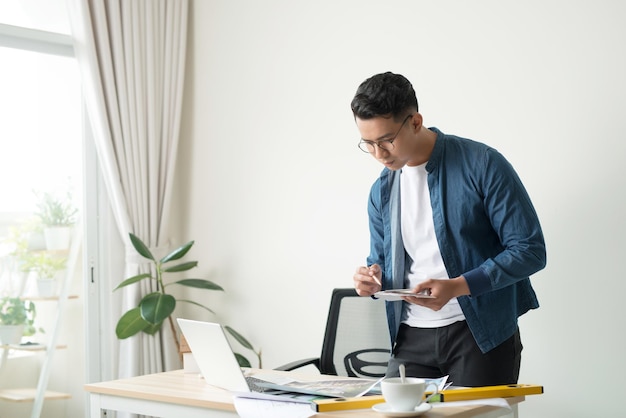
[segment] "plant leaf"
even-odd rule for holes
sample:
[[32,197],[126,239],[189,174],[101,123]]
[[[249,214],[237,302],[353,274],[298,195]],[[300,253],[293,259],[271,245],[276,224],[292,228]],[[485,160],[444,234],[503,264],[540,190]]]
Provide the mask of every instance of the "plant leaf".
[[193,245],[195,241],[191,241],[179,247],[167,255],[163,257],[159,262],[164,263],[182,258],[189,250]]
[[251,366],[251,364],[247,358],[242,355],[238,353],[234,353],[238,363],[240,367],[246,367],[250,368]]
[[154,292],[145,296],[139,304],[141,316],[144,320],[151,324],[156,325],[162,323],[166,318],[172,314],[176,305],[176,299],[171,295],[158,292]]
[[127,279],[120,283],[114,290],[114,291],[118,289],[137,282],[142,280],[145,278],[151,278],[151,274],[149,273],[144,273],[139,275],[138,275]]
[[240,344],[246,348],[251,350],[254,351],[253,346],[240,334],[230,327],[229,326],[225,326],[225,328]]
[[130,239],[133,246],[140,255],[141,255],[145,258],[155,261],[155,259],[149,249],[138,237],[131,233],[129,233]]
[[184,302],[188,303],[193,304],[202,308],[212,313],[216,313],[207,307],[201,304],[191,300],[178,299],[177,302]]
[[180,272],[189,270],[197,266],[198,262],[196,261],[189,261],[191,262],[187,262],[174,266],[173,266],[163,269],[163,272]]
[[171,284],[178,284],[190,287],[205,289],[210,290],[223,291],[224,289],[220,286],[211,281],[203,279],[182,279]]
[[125,313],[119,320],[116,327],[116,334],[119,339],[125,339],[134,335],[140,332],[146,328],[150,324],[142,318],[140,313],[140,309],[138,307],[130,310]]
[[156,334],[160,330],[162,326],[162,322],[158,324],[149,324],[149,322],[147,327],[143,329],[143,332],[147,334],[152,335]]

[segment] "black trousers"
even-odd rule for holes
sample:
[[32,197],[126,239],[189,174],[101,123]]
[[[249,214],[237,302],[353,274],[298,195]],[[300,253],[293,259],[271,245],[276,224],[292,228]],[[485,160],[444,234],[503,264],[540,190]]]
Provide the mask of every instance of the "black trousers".
[[517,383],[520,368],[522,347],[519,329],[507,340],[487,353],[482,353],[475,341],[465,320],[447,326],[438,328],[416,328],[401,324],[395,346],[387,370],[387,376],[399,376],[399,365],[404,363],[407,376],[427,378],[436,378],[447,375],[454,386],[466,386],[470,387],[511,384]]

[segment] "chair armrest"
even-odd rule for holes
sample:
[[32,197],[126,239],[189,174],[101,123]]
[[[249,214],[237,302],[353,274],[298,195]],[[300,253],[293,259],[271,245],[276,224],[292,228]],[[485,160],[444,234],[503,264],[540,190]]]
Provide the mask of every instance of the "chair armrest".
[[319,371],[320,367],[320,358],[307,358],[309,359],[304,359],[291,362],[278,367],[274,368],[274,370],[289,371],[309,365],[314,365]]

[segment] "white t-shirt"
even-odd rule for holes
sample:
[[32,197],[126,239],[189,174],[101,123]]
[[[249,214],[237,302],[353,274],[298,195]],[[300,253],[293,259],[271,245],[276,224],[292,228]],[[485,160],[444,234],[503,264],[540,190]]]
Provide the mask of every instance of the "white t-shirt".
[[[414,167],[404,166],[401,173],[401,231],[405,250],[412,260],[405,281],[407,288],[413,288],[419,283],[429,278],[438,279],[447,279],[448,277],[436,238],[429,190],[427,182],[427,172],[424,164]],[[434,311],[428,308],[409,303],[403,313],[402,322],[414,327],[431,328],[445,326],[461,320],[465,318],[456,298],[449,301],[440,311]]]

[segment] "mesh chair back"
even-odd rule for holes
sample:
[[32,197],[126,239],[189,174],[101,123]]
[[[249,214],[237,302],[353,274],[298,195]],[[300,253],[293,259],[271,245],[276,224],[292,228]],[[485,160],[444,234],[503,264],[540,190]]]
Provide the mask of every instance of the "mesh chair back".
[[321,373],[357,377],[384,377],[391,349],[385,310],[385,302],[381,300],[374,300],[368,297],[360,297],[353,288],[348,289],[334,289],[332,294],[329,314],[320,361]]

